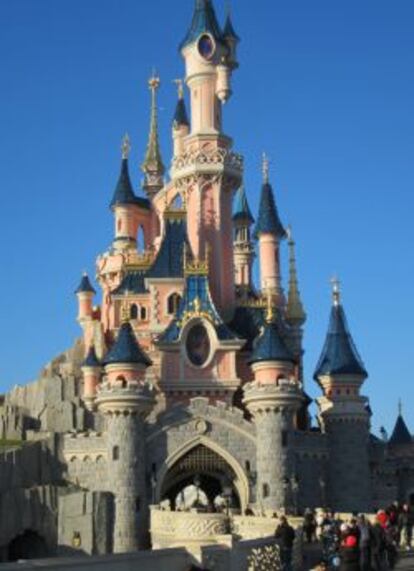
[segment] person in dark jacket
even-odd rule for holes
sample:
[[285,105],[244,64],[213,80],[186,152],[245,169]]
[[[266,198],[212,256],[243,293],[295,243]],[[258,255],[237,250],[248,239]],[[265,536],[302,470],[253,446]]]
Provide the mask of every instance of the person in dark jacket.
[[290,526],[285,516],[280,516],[280,522],[275,532],[275,537],[278,541],[280,549],[281,560],[282,566],[283,571],[291,571],[292,557],[293,546],[295,537],[295,531],[292,526]]
[[414,522],[414,512],[409,504],[404,504],[398,520],[398,526],[401,530],[402,539],[404,542],[407,550],[411,549],[412,538],[412,534]]
[[371,548],[373,560],[373,567],[375,571],[380,571],[383,569],[383,565],[385,558],[386,543],[385,534],[384,530],[382,526],[379,518],[377,518],[375,523],[372,527],[371,532]]

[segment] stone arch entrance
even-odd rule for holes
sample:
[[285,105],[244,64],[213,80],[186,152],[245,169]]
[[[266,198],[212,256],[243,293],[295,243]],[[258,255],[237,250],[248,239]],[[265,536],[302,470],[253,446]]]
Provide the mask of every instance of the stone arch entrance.
[[48,557],[48,551],[45,539],[36,532],[29,530],[25,530],[23,533],[17,536],[9,543],[7,557],[7,561],[16,561],[22,559],[36,559]]
[[215,443],[206,437],[197,437],[182,446],[168,458],[161,468],[157,476],[155,498],[157,503],[164,499],[169,499],[173,508],[177,495],[188,486],[194,484],[195,479],[199,479],[199,487],[207,496],[211,503],[216,497],[223,493],[225,487],[231,489],[231,502],[234,507],[244,511],[249,501],[249,486],[247,478],[241,467],[235,459]]

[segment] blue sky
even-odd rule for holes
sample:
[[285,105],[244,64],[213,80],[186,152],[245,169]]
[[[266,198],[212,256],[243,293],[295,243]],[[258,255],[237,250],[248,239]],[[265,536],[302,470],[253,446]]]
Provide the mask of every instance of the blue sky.
[[[414,376],[412,368],[414,309],[413,293],[414,127],[414,3],[410,0],[288,0],[233,0],[234,24],[241,38],[239,70],[234,78],[234,97],[225,109],[225,131],[234,137],[236,149],[246,155],[246,187],[252,207],[256,211],[260,187],[260,155],[265,149],[272,159],[272,179],[282,220],[292,224],[297,242],[300,285],[308,315],[305,335],[307,388],[312,396],[320,394],[311,376],[324,340],[330,307],[329,278],[337,272],[343,283],[343,300],[352,332],[370,374],[365,389],[374,410],[373,427],[376,432],[382,423],[390,431],[396,416],[398,397],[403,398],[405,418],[414,432]],[[177,48],[190,22],[193,0],[143,2],[135,0],[3,0],[0,4],[0,139],[1,231],[3,278],[0,282],[1,345],[0,390],[33,379],[48,360],[70,345],[79,334],[73,292],[83,268],[93,273],[95,256],[106,249],[112,239],[112,218],[108,206],[118,174],[120,139],[126,130],[132,138],[131,172],[136,187],[142,178],[138,168],[147,141],[149,95],[145,83],[154,65],[163,82],[160,98],[161,141],[166,163],[170,157],[170,124],[176,96],[172,79],[182,76],[183,68]],[[218,13],[223,16],[223,1],[215,0]]]

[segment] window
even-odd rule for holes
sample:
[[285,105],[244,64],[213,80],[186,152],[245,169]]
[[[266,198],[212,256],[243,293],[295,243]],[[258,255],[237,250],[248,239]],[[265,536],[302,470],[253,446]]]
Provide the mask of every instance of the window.
[[132,304],[130,308],[130,318],[133,319],[138,319],[138,308],[136,304]]
[[144,230],[142,226],[140,226],[138,230],[137,241],[137,248],[139,252],[144,252],[145,250],[145,237]]
[[250,473],[251,469],[250,461],[248,460],[246,460],[245,464],[245,468],[247,473]]
[[122,229],[122,219],[119,218],[117,222],[117,229],[119,233]]
[[146,307],[141,307],[140,312],[140,318],[142,321],[146,321],[147,319],[147,311]]
[[135,502],[135,508],[136,512],[139,512],[141,508],[141,503],[140,498],[141,497],[137,496]]
[[266,483],[264,483],[262,487],[262,494],[263,498],[267,498],[270,494],[269,485]]
[[167,313],[170,315],[175,315],[177,312],[182,298],[181,297],[178,293],[173,293],[168,297],[167,304]]
[[112,458],[114,461],[119,460],[119,448],[118,446],[114,446],[112,452]]
[[282,430],[281,437],[282,435],[282,447],[287,447],[288,445],[288,432],[286,430]]

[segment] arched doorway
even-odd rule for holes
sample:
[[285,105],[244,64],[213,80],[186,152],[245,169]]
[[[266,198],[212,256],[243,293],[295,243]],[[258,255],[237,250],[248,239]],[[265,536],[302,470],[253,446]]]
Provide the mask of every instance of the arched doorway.
[[205,438],[201,437],[185,445],[168,459],[158,475],[156,496],[158,501],[168,500],[172,509],[176,508],[177,500],[182,492],[192,486],[199,488],[200,492],[208,498],[208,509],[216,509],[220,502],[220,498],[232,508],[243,512],[248,502],[248,480],[237,462],[212,442]]
[[17,536],[9,543],[8,550],[8,561],[16,561],[22,559],[38,559],[48,557],[48,551],[46,542],[42,536],[31,530],[25,530],[22,534]]

